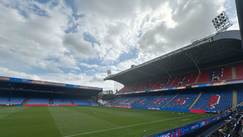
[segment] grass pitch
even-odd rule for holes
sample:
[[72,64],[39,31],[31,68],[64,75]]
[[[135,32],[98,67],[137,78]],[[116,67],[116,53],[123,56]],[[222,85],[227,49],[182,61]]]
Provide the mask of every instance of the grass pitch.
[[172,128],[173,128],[204,118],[211,116],[209,115],[199,115],[188,113],[162,112],[164,111],[136,110],[112,108],[88,107],[0,107],[0,136],[3,137],[141,137]]

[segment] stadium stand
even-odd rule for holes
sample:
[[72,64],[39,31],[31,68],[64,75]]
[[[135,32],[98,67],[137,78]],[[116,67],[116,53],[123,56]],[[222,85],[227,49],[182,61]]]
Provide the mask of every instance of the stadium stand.
[[0,103],[1,105],[5,104],[9,104],[9,98],[5,97],[0,97]]
[[170,103],[168,103],[165,107],[177,109],[177,110],[180,109],[189,109],[190,106],[196,98],[197,96],[197,94],[193,93],[195,94],[191,93],[187,93],[189,94],[180,94],[178,95],[174,98],[173,99]]
[[73,104],[76,104],[82,106],[93,106],[97,105],[97,103],[91,100],[79,99],[72,99]]
[[[48,106],[53,105],[53,106],[58,105],[67,105],[84,106],[96,106],[97,104],[96,102],[92,100],[84,99],[74,98],[76,99],[70,98],[56,98],[52,99],[46,98],[29,98],[26,102],[25,104],[28,106],[45,106],[50,105]],[[25,99],[22,99],[22,103],[23,101]],[[4,102],[3,104],[5,104]]]
[[243,79],[243,64],[237,64],[236,67],[236,73],[237,79]]
[[219,113],[230,108],[235,106],[243,101],[243,52],[241,44],[241,39],[239,31],[227,31],[220,33],[202,39],[182,48],[149,61],[123,71],[117,74],[110,75],[104,79],[107,80],[113,80],[121,83],[125,86],[121,90],[117,92],[117,97],[109,102],[109,106],[118,107],[123,107],[139,109],[150,109],[176,111],[199,113],[204,113],[208,112]]
[[228,91],[212,91],[208,92],[203,92],[202,95],[195,105],[194,104],[193,109],[202,110],[204,110],[208,112],[219,112],[230,108],[232,104],[232,92]]
[[10,97],[12,98],[8,97],[0,97],[0,105],[21,105],[24,100],[24,98],[18,97]]
[[31,98],[25,103],[28,104],[49,104],[49,99],[47,98]]
[[[201,84],[206,83],[204,84],[210,83],[214,83],[226,81],[241,80],[243,80],[243,63],[239,63],[228,66],[230,65],[218,67],[207,69],[203,69],[200,74],[196,74],[198,73],[192,71],[192,72],[184,74],[181,74],[177,76],[173,76],[172,78],[168,78],[167,80],[159,81],[155,81],[151,82],[147,81],[145,82],[127,85],[126,85],[118,92],[122,93],[138,91],[149,90],[153,90],[167,88],[179,87],[196,85],[197,84]],[[232,70],[235,65],[236,67],[236,78],[232,78]]]
[[58,105],[56,106],[63,105],[67,105],[84,106],[97,106],[97,104],[94,100],[90,99],[71,98],[55,98],[51,99],[46,97],[47,98],[41,97],[43,98],[25,97],[12,97],[7,96],[3,97],[0,97],[0,105],[17,105],[34,106],[53,106]]
[[133,108],[140,109],[153,109],[160,110],[179,111],[188,112],[191,110],[200,110],[206,112],[220,112],[230,108],[232,105],[232,92],[227,90],[217,89],[210,89],[208,92],[208,89],[203,89],[206,91],[193,91],[195,92],[189,91],[178,92],[168,93],[163,93],[156,95],[143,95],[129,96],[123,97],[125,96],[119,97],[114,99],[109,102],[109,105],[116,107],[117,106],[129,106]]
[[72,104],[71,100],[66,98],[54,98],[53,100],[53,104],[59,105],[68,104]]
[[15,105],[21,105],[23,103],[24,99],[23,97],[11,97],[10,100],[10,104]]
[[101,88],[89,87],[59,83],[48,82],[42,81],[37,81],[17,78],[5,77],[1,77],[0,75],[0,105],[3,106],[85,106],[93,106],[97,105],[96,98],[97,98],[97,94],[103,90]]
[[237,103],[240,104],[243,102],[243,90],[238,90],[238,96],[237,94],[238,99],[237,97]]

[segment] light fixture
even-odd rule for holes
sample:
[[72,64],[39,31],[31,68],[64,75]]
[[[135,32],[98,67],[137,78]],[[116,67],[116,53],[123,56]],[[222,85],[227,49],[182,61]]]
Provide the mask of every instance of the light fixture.
[[216,17],[212,20],[212,22],[217,32],[221,32],[226,30],[233,25],[224,11],[221,13]]

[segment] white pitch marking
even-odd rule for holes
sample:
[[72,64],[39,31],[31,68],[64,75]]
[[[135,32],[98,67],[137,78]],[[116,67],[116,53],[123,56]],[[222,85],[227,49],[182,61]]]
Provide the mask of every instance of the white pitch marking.
[[[173,120],[182,118],[189,117],[189,116],[183,116],[185,117],[179,117],[168,119],[159,120],[155,121],[147,122],[140,123],[128,125],[127,126],[123,126],[112,128],[97,130],[85,132],[75,134],[71,135],[67,135],[63,137],[73,137],[81,135],[84,135],[97,133],[109,131],[120,129],[128,128],[133,127],[144,125],[158,123],[170,120]],[[191,116],[190,114],[190,118]]]

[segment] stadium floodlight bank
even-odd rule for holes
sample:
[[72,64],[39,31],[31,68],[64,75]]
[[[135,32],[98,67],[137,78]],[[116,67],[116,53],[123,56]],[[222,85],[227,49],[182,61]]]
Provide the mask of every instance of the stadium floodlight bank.
[[221,32],[226,30],[233,25],[230,21],[226,13],[226,12],[223,11],[223,12],[218,15],[217,17],[212,20],[212,22],[217,32]]

